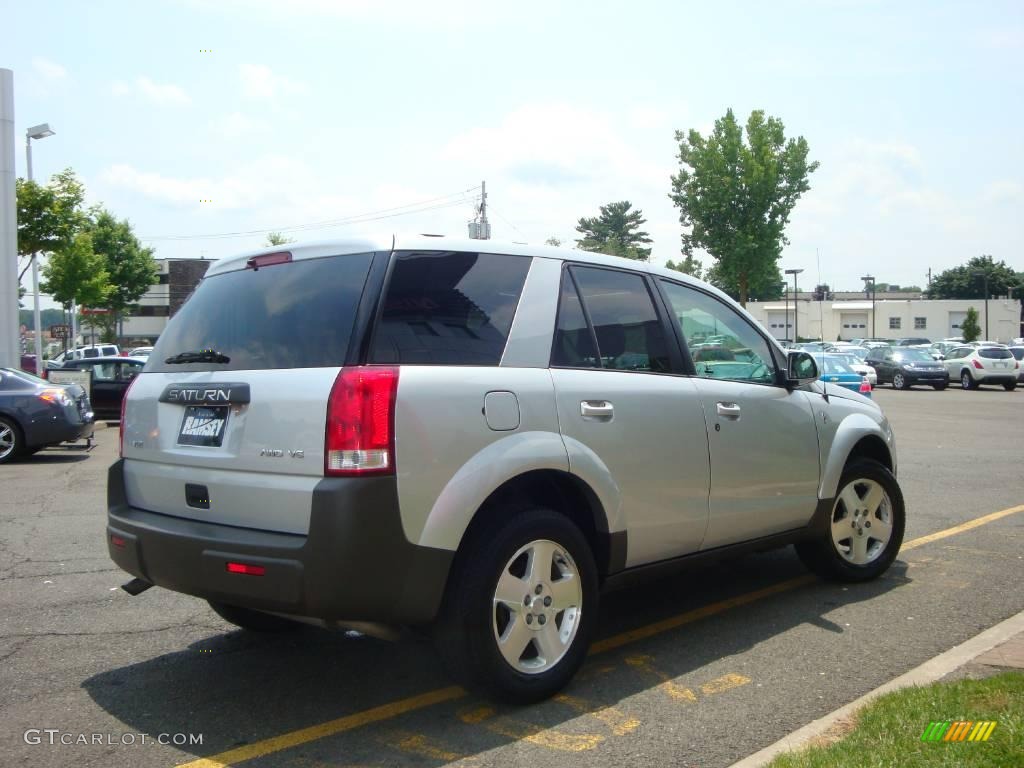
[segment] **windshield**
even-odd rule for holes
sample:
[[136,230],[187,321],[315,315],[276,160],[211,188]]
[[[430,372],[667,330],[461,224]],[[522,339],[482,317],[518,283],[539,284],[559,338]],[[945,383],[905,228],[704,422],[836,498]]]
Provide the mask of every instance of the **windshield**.
[[899,351],[894,354],[894,359],[903,362],[935,362],[927,351],[914,349],[905,349]]
[[19,369],[5,367],[1,369],[5,375],[9,375],[15,378],[18,378],[29,383],[34,384],[48,385],[53,386],[51,383],[39,377]]
[[833,375],[844,374],[858,375],[850,366],[851,360],[845,356],[827,355],[818,359],[819,367],[822,374],[829,374]]

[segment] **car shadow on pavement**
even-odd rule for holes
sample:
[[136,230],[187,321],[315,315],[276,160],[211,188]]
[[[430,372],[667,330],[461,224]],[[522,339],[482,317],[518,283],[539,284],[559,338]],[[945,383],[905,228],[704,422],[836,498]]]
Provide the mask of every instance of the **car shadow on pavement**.
[[[702,707],[701,691],[722,674],[723,662],[804,624],[837,635],[836,658],[819,660],[823,668],[840,666],[857,643],[873,644],[874,627],[859,626],[845,639],[849,626],[829,617],[856,603],[873,600],[911,582],[904,562],[898,560],[882,578],[864,584],[835,584],[813,580],[738,607],[710,610],[720,602],[805,575],[791,548],[744,557],[640,586],[611,591],[603,599],[598,640],[703,609],[709,614],[591,657],[565,692],[569,696],[524,708],[493,705],[473,695],[384,722],[331,736],[320,747],[337,753],[342,740],[347,761],[394,764],[445,765],[449,758],[391,752],[381,757],[383,736],[397,728],[415,731],[429,741],[457,745],[459,756],[478,754],[578,718],[582,714],[613,706],[635,694],[667,685],[689,692],[693,699],[675,703]],[[85,680],[81,686],[101,708],[139,733],[204,733],[203,744],[193,754],[210,755],[451,685],[428,641],[411,633],[396,643],[306,627],[285,634],[261,635],[227,629],[213,633],[182,650],[104,672]],[[877,668],[878,680],[863,679],[867,691],[902,670]],[[289,764],[288,752],[277,755],[272,764]],[[137,598],[140,612],[146,610],[144,595]],[[783,661],[788,670],[801,659]]]
[[45,449],[31,456],[22,456],[13,460],[11,464],[61,464],[81,462],[89,458],[89,452],[83,447],[66,449]]

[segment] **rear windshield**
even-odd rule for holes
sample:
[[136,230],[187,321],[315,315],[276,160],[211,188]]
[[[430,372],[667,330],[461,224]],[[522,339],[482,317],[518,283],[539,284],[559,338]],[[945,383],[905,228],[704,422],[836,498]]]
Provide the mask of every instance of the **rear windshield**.
[[1013,357],[1009,349],[992,347],[988,348],[981,348],[978,353],[980,357],[987,359],[1009,359]]
[[[339,366],[344,363],[358,304],[372,260],[372,253],[302,260],[255,269],[245,269],[206,277],[168,325],[149,356],[145,371],[161,372],[255,370]],[[166,364],[165,360],[177,354],[209,349],[229,358],[227,363]]]
[[529,257],[466,252],[401,252],[396,255],[373,345],[371,361],[376,363],[496,366],[500,362],[531,261]]

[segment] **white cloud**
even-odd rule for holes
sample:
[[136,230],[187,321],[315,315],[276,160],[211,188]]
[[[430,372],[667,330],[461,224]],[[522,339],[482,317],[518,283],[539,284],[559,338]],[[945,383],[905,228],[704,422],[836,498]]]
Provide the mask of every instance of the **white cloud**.
[[264,124],[254,120],[239,112],[233,112],[213,120],[210,124],[213,131],[223,137],[232,140],[257,133],[267,128]]
[[59,64],[46,58],[37,56],[32,58],[32,67],[39,75],[48,80],[58,80],[67,77],[67,72],[65,68]]
[[298,94],[308,92],[308,87],[305,83],[275,74],[269,66],[257,64],[243,64],[239,67],[243,93],[248,98],[260,100],[272,100],[281,95]]
[[116,96],[126,96],[134,93],[152,103],[164,106],[183,106],[191,103],[191,99],[183,88],[174,84],[159,84],[145,76],[139,76],[131,84],[116,80],[111,87],[111,92]]

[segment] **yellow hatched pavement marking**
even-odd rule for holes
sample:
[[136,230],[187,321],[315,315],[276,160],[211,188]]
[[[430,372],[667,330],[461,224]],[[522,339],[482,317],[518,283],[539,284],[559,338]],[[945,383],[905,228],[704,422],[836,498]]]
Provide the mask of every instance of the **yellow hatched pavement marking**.
[[675,683],[672,678],[652,665],[653,657],[644,655],[626,657],[626,664],[661,681],[657,687],[665,692],[669,697],[676,701],[690,703],[695,703],[697,699],[696,694],[690,689]]
[[623,736],[633,731],[641,724],[639,720],[624,713],[614,707],[595,704],[584,699],[563,694],[555,695],[554,700],[569,707],[580,714],[591,716],[607,725],[615,736]]
[[446,762],[454,762],[467,756],[463,754],[452,751],[435,741],[422,734],[399,731],[393,731],[383,735],[378,741],[397,750],[436,760],[442,760]]
[[552,728],[547,728],[505,716],[496,716],[495,709],[488,707],[480,707],[459,713],[459,717],[464,723],[481,726],[495,734],[518,741],[526,741],[535,745],[559,751],[579,752],[595,749],[605,738],[598,734],[567,734]]
[[709,696],[751,683],[751,678],[739,674],[731,673],[720,677],[701,685],[700,689],[703,694]]

